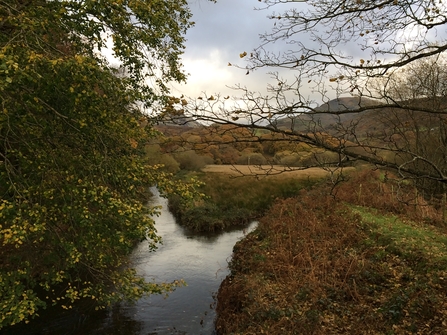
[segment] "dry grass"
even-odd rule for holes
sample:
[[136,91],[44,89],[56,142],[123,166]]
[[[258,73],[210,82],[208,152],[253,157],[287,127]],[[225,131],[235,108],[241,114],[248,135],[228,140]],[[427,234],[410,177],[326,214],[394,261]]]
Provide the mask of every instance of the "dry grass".
[[[260,178],[265,177],[274,177],[297,178],[307,179],[308,178],[323,178],[329,175],[331,172],[326,169],[318,168],[320,167],[308,168],[291,168],[278,165],[261,165],[263,166],[255,165],[207,165],[202,170],[203,172],[210,173],[217,173],[226,174],[234,176],[256,176]],[[354,170],[354,168],[343,168],[343,172],[349,172]],[[342,172],[340,168],[333,168],[332,171],[336,173]]]
[[[236,245],[231,266],[232,273],[221,286],[218,296],[216,330],[221,334],[447,334],[447,238],[443,227],[425,226],[421,217],[433,214],[433,223],[439,218],[439,213],[426,205],[423,215],[417,206],[405,205],[394,195],[395,189],[388,183],[381,182],[378,174],[367,171],[354,177],[339,188],[336,198],[328,195],[328,191],[322,188],[301,192],[296,198],[279,201],[260,222],[258,229]],[[395,216],[379,214],[391,211]],[[416,221],[409,222],[410,217]]]

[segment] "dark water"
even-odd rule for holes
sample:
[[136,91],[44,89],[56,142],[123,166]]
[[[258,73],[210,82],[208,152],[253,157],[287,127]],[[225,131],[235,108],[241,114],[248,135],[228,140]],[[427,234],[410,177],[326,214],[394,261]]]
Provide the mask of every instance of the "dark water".
[[172,282],[173,280],[184,279],[188,286],[178,288],[166,298],[159,295],[152,295],[139,300],[136,304],[121,304],[108,311],[99,313],[79,312],[56,317],[55,321],[45,324],[34,325],[32,330],[28,327],[21,330],[17,329],[12,334],[25,334],[116,335],[141,335],[184,334],[196,335],[203,334],[213,334],[215,313],[214,309],[215,301],[214,297],[221,282],[228,273],[227,263],[231,255],[233,246],[246,232],[255,227],[255,222],[245,229],[222,232],[218,234],[196,234],[188,231],[176,224],[175,219],[167,209],[167,201],[154,192],[153,204],[163,206],[160,216],[155,219],[158,232],[163,238],[163,243],[156,252],[148,253],[147,244],[143,242],[137,247],[132,255],[132,259],[137,270],[149,280],[159,282]]

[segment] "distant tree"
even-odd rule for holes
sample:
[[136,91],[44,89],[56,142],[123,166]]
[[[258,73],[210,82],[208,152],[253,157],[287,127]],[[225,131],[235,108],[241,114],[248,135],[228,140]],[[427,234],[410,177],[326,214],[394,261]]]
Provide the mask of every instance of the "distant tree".
[[403,102],[418,99],[422,99],[431,104],[436,103],[439,105],[433,105],[429,108],[438,109],[442,106],[438,104],[443,101],[439,98],[447,97],[447,61],[443,53],[433,56],[420,59],[408,64],[393,72],[389,75],[385,75],[377,79],[379,84],[378,91],[382,94],[382,98],[390,100],[391,99]]
[[296,167],[298,166],[302,166],[301,162],[303,158],[304,158],[310,155],[310,154],[304,156],[299,154],[299,153],[292,151],[280,151],[282,152],[277,152],[274,157],[275,161],[279,164],[286,166]]
[[262,154],[258,153],[247,153],[238,158],[237,163],[237,164],[248,165],[262,165],[267,163],[266,159]]
[[433,193],[441,193],[445,191],[444,183],[436,183],[437,179],[423,178],[426,176],[447,175],[447,117],[445,113],[447,106],[447,70],[445,57],[438,55],[437,56],[415,61],[389,76],[384,77],[380,79],[384,99],[400,101],[402,108],[389,108],[378,113],[384,125],[384,130],[381,136],[382,141],[388,144],[389,151],[394,152],[394,157],[399,166],[411,168],[418,177],[416,184],[426,191]]
[[[143,149],[156,133],[142,108],[155,108],[166,98],[168,81],[185,79],[179,59],[183,49],[184,33],[191,23],[186,1],[148,1],[6,0],[0,2],[0,302],[0,327],[28,321],[42,308],[54,304],[69,310],[78,299],[88,299],[101,308],[123,299],[136,299],[146,293],[160,293],[171,289],[173,285],[144,282],[126,262],[127,256],[137,241],[146,238],[152,250],[159,240],[151,216],[156,210],[146,206],[148,187],[157,183],[163,192],[185,193],[187,187],[176,184],[153,164]],[[122,70],[118,72],[101,53],[109,42]]]
[[[423,120],[430,117],[444,123],[446,114],[444,53],[447,49],[446,29],[447,25],[447,6],[444,2],[427,0],[341,1],[298,1],[264,0],[264,7],[280,9],[270,16],[275,22],[272,31],[262,35],[260,46],[252,51],[242,52],[240,56],[249,60],[243,70],[248,74],[256,70],[267,68],[272,71],[272,82],[267,86],[268,94],[264,95],[239,85],[234,88],[240,93],[232,108],[228,100],[213,93],[213,99],[192,100],[185,108],[192,117],[217,124],[236,125],[251,129],[264,129],[285,135],[285,140],[304,143],[337,153],[340,165],[347,160],[359,159],[383,167],[393,168],[404,178],[424,179],[443,184],[447,183],[447,172],[438,159],[444,154],[435,156],[414,148],[424,146],[428,139],[422,139]],[[380,124],[380,112],[404,113],[407,118],[420,126],[402,134],[402,128],[389,125],[385,136],[371,126],[372,121],[375,127]],[[416,147],[401,146],[395,141],[384,141],[385,137],[394,139],[404,136],[408,139],[413,135]],[[279,53],[268,50],[274,44],[277,51],[281,45],[284,50]],[[443,145],[443,136],[437,136],[436,145]],[[265,150],[272,153],[272,148],[264,146]],[[366,118],[370,124],[361,124]],[[288,6],[283,11],[280,6]]]
[[145,153],[151,163],[155,165],[158,164],[162,165],[161,170],[174,174],[178,172],[180,168],[180,165],[174,158],[171,154],[163,153],[159,144],[149,144],[145,146]]
[[192,150],[186,151],[181,151],[174,153],[174,157],[179,164],[180,165],[180,169],[184,170],[197,171],[201,169],[208,164],[212,164],[213,159],[207,156],[203,156],[198,154]]

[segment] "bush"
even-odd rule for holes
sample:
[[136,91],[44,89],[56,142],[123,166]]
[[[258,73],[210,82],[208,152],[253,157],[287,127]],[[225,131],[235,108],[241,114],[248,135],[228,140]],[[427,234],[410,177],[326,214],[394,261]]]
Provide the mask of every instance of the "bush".
[[176,217],[179,222],[182,225],[195,231],[218,231],[233,226],[248,224],[251,219],[255,217],[254,213],[247,209],[243,208],[233,208],[225,210],[210,201],[200,206],[182,207],[181,201],[173,197],[169,199],[169,208]]
[[267,159],[261,154],[259,153],[250,153],[242,156],[237,160],[237,164],[246,165],[262,165],[267,163]]
[[174,157],[180,165],[180,169],[184,170],[193,171],[198,171],[208,164],[212,164],[213,159],[207,156],[202,156],[193,151],[186,151],[184,152],[178,152],[174,154]]
[[174,174],[178,172],[180,169],[180,165],[175,159],[172,155],[168,154],[163,154],[160,159],[160,161],[159,163],[163,165],[163,166],[162,170],[166,171],[166,172]]
[[301,166],[301,163],[302,155],[299,154],[295,152],[287,151],[283,151],[281,152],[276,154],[275,157],[275,161],[282,165],[292,167]]
[[171,173],[177,173],[180,168],[180,164],[169,154],[163,154],[159,144],[150,144],[145,146],[144,151],[146,156],[152,165],[158,164],[162,164],[163,166],[162,170]]

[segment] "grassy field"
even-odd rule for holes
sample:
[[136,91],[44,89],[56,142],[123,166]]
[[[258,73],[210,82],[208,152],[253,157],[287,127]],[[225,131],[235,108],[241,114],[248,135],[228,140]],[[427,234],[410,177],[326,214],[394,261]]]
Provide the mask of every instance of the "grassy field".
[[184,204],[179,197],[170,197],[170,208],[176,217],[179,223],[196,231],[212,231],[221,230],[232,226],[243,225],[263,215],[277,199],[283,199],[295,196],[301,190],[322,182],[328,177],[335,179],[342,174],[344,175],[354,169],[352,168],[326,170],[321,168],[297,169],[290,169],[279,166],[215,165],[208,165],[198,173],[194,172],[183,176],[187,178],[193,176],[204,183],[200,190],[206,196],[192,204]]
[[[206,173],[220,173],[227,174],[231,176],[255,176],[260,178],[265,177],[301,178],[303,179],[308,178],[323,178],[333,173],[340,173],[342,169],[338,168],[331,168],[325,169],[317,167],[299,169],[301,168],[290,168],[278,165],[261,165],[263,166],[255,165],[208,165],[201,170]],[[347,167],[342,170],[345,172],[353,171],[355,168]]]

